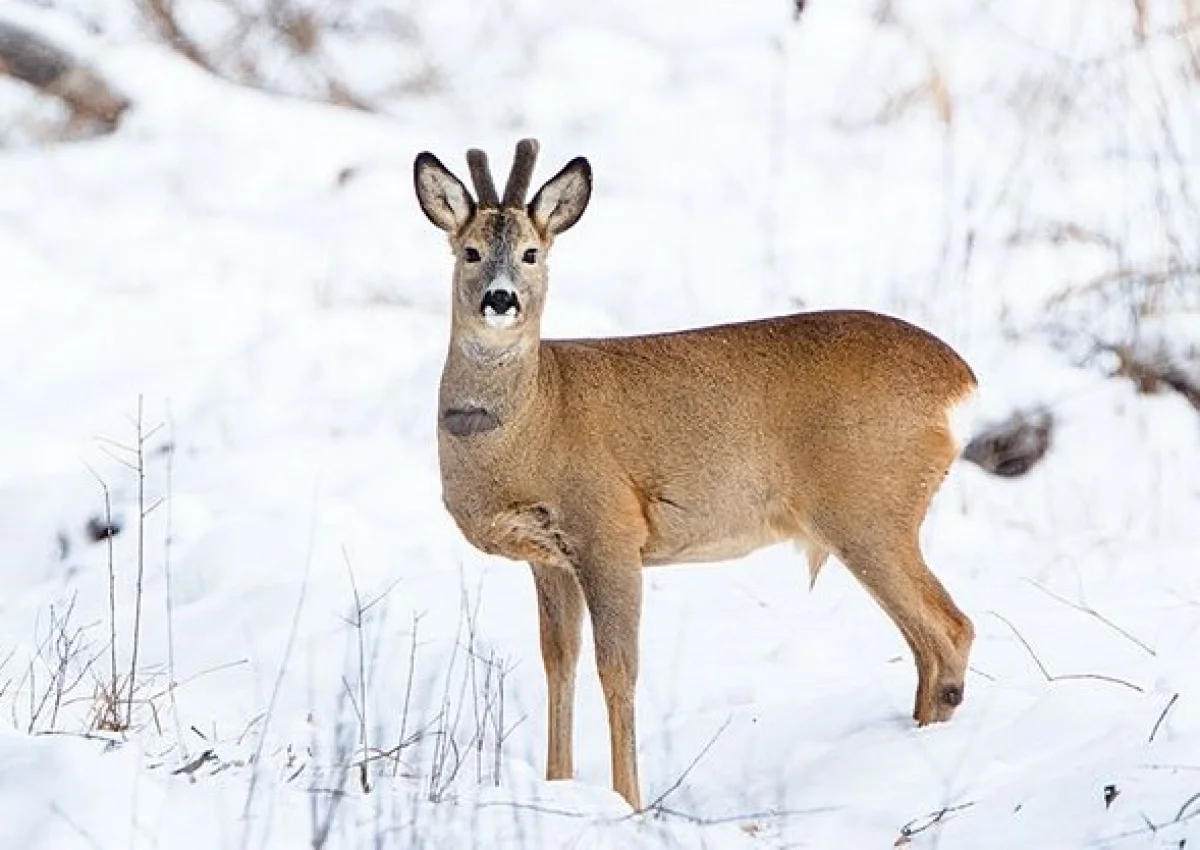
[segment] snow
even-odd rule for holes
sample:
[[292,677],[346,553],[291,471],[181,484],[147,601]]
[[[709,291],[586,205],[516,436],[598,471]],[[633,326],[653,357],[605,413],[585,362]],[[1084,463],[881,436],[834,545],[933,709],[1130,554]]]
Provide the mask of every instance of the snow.
[[[212,78],[140,35],[117,3],[0,10],[81,50],[137,103],[116,134],[79,143],[0,148],[0,564],[0,848],[233,847],[379,847],[886,847],[907,836],[911,847],[1180,847],[1200,840],[1200,571],[1200,415],[1178,394],[1139,395],[1130,382],[1108,378],[1089,341],[1130,338],[1180,353],[1200,345],[1200,294],[1194,276],[1167,280],[1149,311],[1136,273],[1200,254],[1193,196],[1200,100],[1177,41],[1160,36],[1135,49],[1128,4],[944,3],[893,4],[897,22],[880,21],[874,2],[812,3],[795,24],[788,4],[483,4],[449,1],[407,10],[450,86],[370,115],[244,89]],[[593,663],[585,651],[577,694],[575,782],[544,782],[545,695],[529,571],[470,549],[441,506],[434,437],[436,387],[447,343],[451,255],[412,197],[411,159],[427,148],[463,176],[462,150],[480,145],[503,171],[516,137],[538,135],[542,180],[578,153],[589,157],[597,180],[589,212],[553,249],[548,335],[636,333],[832,305],[887,310],[924,325],[959,347],[981,378],[975,425],[1035,403],[1052,408],[1059,425],[1049,457],[1024,479],[1002,480],[956,465],[924,529],[927,557],[978,629],[965,703],[952,723],[917,730],[909,718],[916,675],[900,635],[844,570],[830,564],[809,593],[803,557],[782,546],[730,564],[647,571],[638,711],[643,792],[656,811],[634,814],[609,788],[606,718]],[[118,679],[131,665],[139,562],[144,568],[133,730],[95,728],[115,633]],[[399,62],[374,44],[337,54],[354,78],[375,86]],[[104,487],[122,531],[108,543],[89,539],[87,521],[105,518]],[[146,480],[141,500],[132,470],[141,404]],[[65,641],[67,692],[56,704],[52,686]],[[1103,274],[1132,270],[1127,286],[1094,286]],[[365,732],[371,791],[358,779]],[[1177,20],[1153,3],[1155,33]]]

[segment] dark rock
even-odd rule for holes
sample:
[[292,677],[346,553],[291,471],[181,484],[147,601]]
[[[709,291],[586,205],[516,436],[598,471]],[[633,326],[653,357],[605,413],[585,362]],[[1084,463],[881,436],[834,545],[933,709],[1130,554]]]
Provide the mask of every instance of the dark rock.
[[1050,412],[1041,408],[1015,412],[1004,421],[989,426],[969,441],[962,454],[963,459],[976,464],[989,473],[1003,477],[1018,477],[1027,473],[1043,459],[1051,445],[1055,419]]

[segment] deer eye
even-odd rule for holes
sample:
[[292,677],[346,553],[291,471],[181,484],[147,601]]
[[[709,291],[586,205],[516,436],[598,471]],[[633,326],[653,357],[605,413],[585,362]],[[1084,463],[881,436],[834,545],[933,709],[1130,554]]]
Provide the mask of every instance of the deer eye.
[[524,263],[533,264],[537,262],[537,248],[530,248],[525,250],[522,258]]
[[469,263],[476,263],[480,261],[481,257],[480,253],[476,248],[470,247],[466,247],[463,252],[464,260]]

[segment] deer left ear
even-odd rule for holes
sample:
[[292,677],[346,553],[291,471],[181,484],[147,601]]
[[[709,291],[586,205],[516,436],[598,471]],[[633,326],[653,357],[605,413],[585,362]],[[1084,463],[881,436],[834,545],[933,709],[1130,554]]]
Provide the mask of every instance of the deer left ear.
[[465,186],[430,152],[421,152],[414,161],[414,186],[422,210],[434,225],[447,232],[454,233],[461,229],[475,212],[475,203]]
[[529,204],[527,210],[536,227],[546,236],[552,236],[567,230],[579,220],[588,205],[592,188],[592,175],[590,165],[584,157],[577,157],[569,162],[561,171],[543,185]]

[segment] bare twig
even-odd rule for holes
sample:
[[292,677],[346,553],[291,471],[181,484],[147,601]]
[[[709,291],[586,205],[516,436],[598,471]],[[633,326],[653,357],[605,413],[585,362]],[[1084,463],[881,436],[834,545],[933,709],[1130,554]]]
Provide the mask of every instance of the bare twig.
[[930,829],[942,823],[947,816],[967,809],[975,805],[974,800],[958,805],[944,807],[936,811],[911,820],[900,828],[900,836],[893,845],[899,847],[908,844],[913,836]]
[[1192,805],[1200,800],[1200,792],[1198,792],[1186,800],[1176,814],[1173,822],[1179,822],[1185,819],[1185,815],[1190,818],[1200,813],[1200,808],[1193,812],[1188,812]]
[[[113,535],[109,534],[105,536],[107,550],[106,555],[108,578],[109,632],[109,680],[115,692],[117,677],[116,595],[113,544]],[[101,488],[104,499],[105,521],[106,527],[112,529],[111,495],[108,485],[93,468],[84,464]]]
[[644,810],[649,811],[656,811],[661,810],[663,802],[676,791],[729,727],[732,721],[730,716],[724,722],[710,738],[688,765],[665,790],[656,797]]
[[1180,807],[1173,819],[1155,824],[1142,814],[1144,828],[1129,830],[1103,837],[1103,843],[1107,844],[1120,839],[1129,838],[1150,833],[1154,834],[1166,827],[1172,826],[1189,821],[1200,815],[1200,807],[1193,808],[1194,804],[1200,800],[1200,791],[1188,798]]
[[1179,699],[1180,694],[1177,692],[1169,700],[1158,717],[1153,727],[1147,742],[1149,743],[1153,742],[1157,734],[1167,715],[1171,709]]
[[205,53],[180,24],[175,13],[175,4],[170,0],[139,0],[138,5],[143,15],[163,41],[176,51],[205,70],[216,73],[216,68]]
[[[354,746],[351,740],[352,734],[345,734],[344,713],[340,708],[337,714],[338,719],[334,732],[334,743],[333,762],[336,775],[335,785],[331,788],[322,787],[318,784],[323,777],[323,771],[315,770],[311,772],[308,788],[310,831],[310,849],[321,850],[326,847],[342,803],[346,796],[346,786],[350,772],[349,755]],[[319,758],[321,754],[320,739],[314,727],[309,749],[312,756]],[[330,800],[322,813],[319,801],[324,797]],[[353,701],[353,691],[345,690],[344,695]],[[290,778],[294,778],[303,770],[303,766]]]
[[182,731],[176,694],[177,682],[175,655],[174,615],[172,569],[173,535],[173,512],[174,496],[173,485],[176,438],[173,416],[168,403],[167,419],[168,431],[168,441],[165,471],[166,507],[163,560],[167,650],[167,671],[169,700],[177,742],[186,760],[188,753],[186,741]]
[[1024,580],[1029,584],[1048,596],[1065,605],[1095,618],[1136,645],[1152,657],[1157,657],[1155,650],[1123,628],[1117,625],[1094,609],[1089,606],[1076,603],[1050,590],[1027,576]]
[[1045,679],[1049,682],[1072,680],[1096,680],[1121,685],[1140,693],[1144,693],[1144,689],[1138,685],[1119,678],[1102,674],[1086,673],[1064,674],[1051,674],[1032,647],[1012,622],[997,612],[991,611],[990,613],[998,619],[1005,623],[1026,649]]
[[418,632],[421,619],[424,615],[414,611],[412,619],[412,626],[403,706],[401,712],[399,737],[395,749],[396,758],[393,767],[393,778],[398,774],[401,752],[409,743],[407,736],[407,730],[410,712],[416,666],[416,659],[418,640]]
[[146,477],[144,448],[147,437],[144,431],[143,411],[144,407],[144,397],[139,394],[137,402],[137,410],[135,426],[136,443],[135,447],[138,515],[136,550],[136,573],[132,645],[128,683],[129,689],[126,716],[126,726],[133,726],[133,706],[134,684],[137,678],[143,601],[143,589],[145,565],[145,522],[147,514],[145,496],[145,481]]
[[359,780],[361,789],[365,794],[371,791],[367,762],[365,756],[368,749],[366,675],[366,657],[364,627],[364,608],[348,552],[343,546],[342,553],[352,591],[354,606],[354,618],[352,622],[356,637],[358,677],[358,689],[357,700],[351,699],[354,703],[358,722],[359,744],[364,757],[359,762]]
[[171,775],[185,775],[192,779],[192,774],[208,763],[217,760],[215,753],[212,749],[206,749],[200,753],[197,757],[186,762],[181,766],[171,771]]

